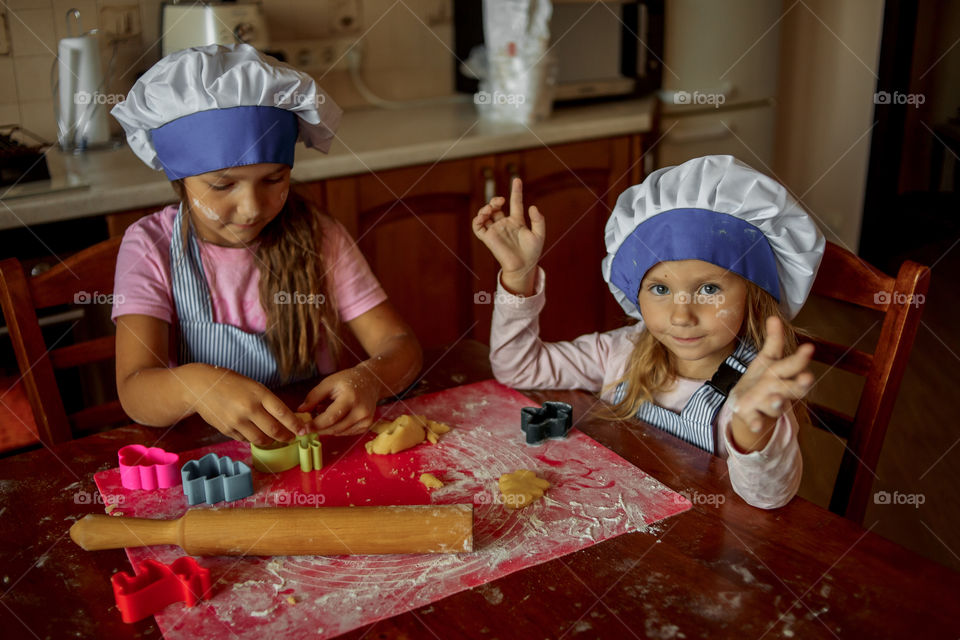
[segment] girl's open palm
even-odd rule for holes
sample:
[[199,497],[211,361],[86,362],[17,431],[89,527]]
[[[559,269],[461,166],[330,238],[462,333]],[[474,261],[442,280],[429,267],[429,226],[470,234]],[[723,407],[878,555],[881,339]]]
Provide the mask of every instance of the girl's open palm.
[[[777,318],[772,316],[766,319],[766,340],[761,350],[731,391],[730,397],[734,408],[734,439],[739,444],[755,439],[765,444],[767,437],[758,436],[766,427],[771,430],[777,419],[795,402],[806,396],[814,381],[814,375],[807,369],[813,354],[813,345],[802,345],[791,355],[784,357],[784,330],[782,322]],[[750,431],[737,428],[737,420]]]
[[510,199],[509,216],[502,211],[505,199],[499,196],[492,198],[488,204],[482,207],[472,222],[474,234],[487,246],[503,270],[505,279],[509,276],[527,277],[535,269],[543,248],[545,233],[545,218],[534,205],[529,208],[530,226],[526,225],[523,209],[522,184],[520,178],[514,178],[512,185]]

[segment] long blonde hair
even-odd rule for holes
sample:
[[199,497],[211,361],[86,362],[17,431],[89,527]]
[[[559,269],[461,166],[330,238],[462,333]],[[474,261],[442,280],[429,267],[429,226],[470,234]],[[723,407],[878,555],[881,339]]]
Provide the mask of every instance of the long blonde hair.
[[[307,200],[291,188],[283,209],[258,235],[256,254],[259,273],[259,297],[266,314],[266,341],[276,360],[282,382],[308,376],[313,372],[317,350],[324,341],[335,365],[343,351],[339,335],[340,320],[332,288],[328,286],[324,259],[321,252],[323,236],[319,211]],[[282,292],[291,295],[312,295],[314,300],[322,300],[321,304],[277,304],[277,294]],[[175,180],[172,184],[192,222],[192,213],[183,180]],[[188,225],[182,227],[185,248]]]
[[[612,383],[607,389],[614,388],[621,383],[626,383],[625,393],[620,401],[598,415],[613,420],[633,419],[643,402],[653,402],[655,394],[670,390],[675,383],[677,376],[676,366],[668,349],[645,329],[633,338],[634,345],[623,377]],[[766,339],[765,321],[768,316],[778,316],[784,328],[784,357],[797,351],[799,331],[790,324],[771,295],[752,282],[745,281],[747,289],[744,321],[739,333],[740,339],[749,339],[760,351]],[[796,403],[794,410],[799,421],[806,413],[802,403]]]

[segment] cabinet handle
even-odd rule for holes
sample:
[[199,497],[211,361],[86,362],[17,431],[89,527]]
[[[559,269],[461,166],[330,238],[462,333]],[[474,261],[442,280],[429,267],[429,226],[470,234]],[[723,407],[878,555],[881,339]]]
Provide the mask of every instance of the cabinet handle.
[[483,169],[482,173],[484,180],[484,192],[485,204],[489,202],[496,194],[496,183],[493,170],[488,167]]
[[519,168],[516,163],[507,163],[507,171],[509,175],[510,179],[510,184],[509,188],[512,189],[512,185],[515,178],[520,178]]

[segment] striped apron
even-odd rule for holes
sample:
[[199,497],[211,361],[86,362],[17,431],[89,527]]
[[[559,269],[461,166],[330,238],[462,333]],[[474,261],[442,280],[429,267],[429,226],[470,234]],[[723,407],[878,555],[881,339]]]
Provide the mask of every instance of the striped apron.
[[248,333],[234,326],[213,322],[212,302],[202,263],[199,246],[192,228],[188,232],[188,253],[183,252],[181,226],[185,223],[181,205],[174,222],[170,248],[172,290],[178,321],[178,364],[200,362],[229,369],[272,388],[281,384],[277,363],[268,345],[264,333]]
[[[637,411],[636,418],[655,426],[685,441],[711,453],[717,454],[717,431],[716,418],[730,391],[746,370],[748,365],[757,356],[757,351],[749,340],[739,340],[737,348],[720,366],[714,376],[695,391],[679,414],[650,402],[644,402]],[[626,391],[626,382],[621,382],[616,388],[613,400],[615,404],[622,400]]]

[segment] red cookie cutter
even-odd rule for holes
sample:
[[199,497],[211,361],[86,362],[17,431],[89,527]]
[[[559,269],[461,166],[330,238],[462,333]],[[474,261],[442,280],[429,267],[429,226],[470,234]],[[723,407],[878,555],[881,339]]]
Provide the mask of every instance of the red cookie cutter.
[[211,588],[210,573],[209,569],[200,567],[194,558],[185,555],[167,566],[150,558],[135,566],[136,575],[132,576],[125,572],[119,572],[113,575],[111,580],[117,606],[125,623],[133,623],[156,613],[173,603],[183,601],[187,607],[191,607],[207,597]]
[[119,464],[122,486],[128,489],[139,489],[154,490],[158,488],[168,488],[181,484],[181,476],[179,472],[179,455],[164,450],[156,447],[148,447],[138,444],[133,444],[122,447],[118,451]]

